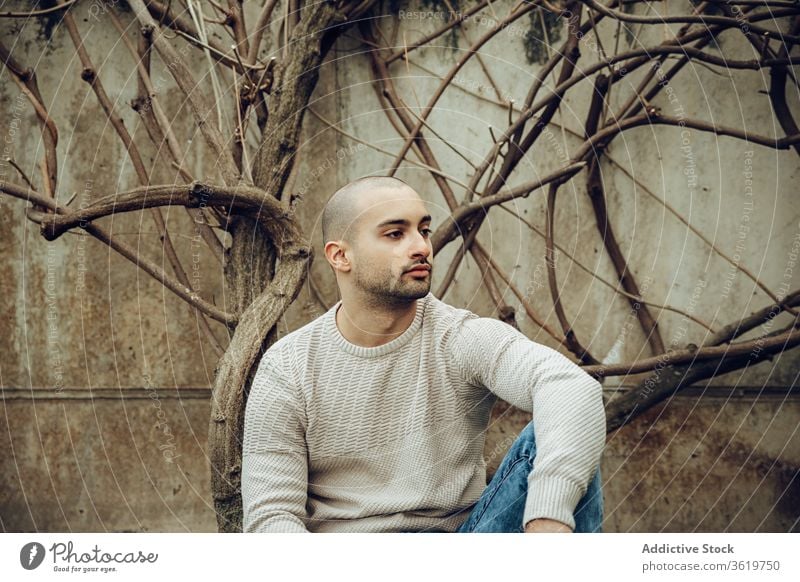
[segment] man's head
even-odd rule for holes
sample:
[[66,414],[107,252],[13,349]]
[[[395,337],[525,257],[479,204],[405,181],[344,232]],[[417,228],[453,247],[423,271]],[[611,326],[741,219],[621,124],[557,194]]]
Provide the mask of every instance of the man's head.
[[411,187],[397,178],[379,177],[366,177],[354,181],[339,189],[329,200],[323,212],[322,223],[324,250],[326,258],[336,274],[341,296],[355,294],[373,303],[392,305],[409,302],[425,296],[430,290],[432,272],[423,270],[410,271],[413,267],[426,266],[432,269],[432,246],[429,238],[431,217],[422,199]]

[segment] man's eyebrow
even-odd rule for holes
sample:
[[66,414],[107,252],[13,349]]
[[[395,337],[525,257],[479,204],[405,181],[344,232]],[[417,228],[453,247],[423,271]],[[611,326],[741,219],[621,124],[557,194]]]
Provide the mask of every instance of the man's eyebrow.
[[[389,219],[378,224],[376,228],[380,228],[391,225],[395,225],[410,226],[411,222],[407,219]],[[432,218],[431,215],[426,215],[421,218],[420,223],[430,222]]]

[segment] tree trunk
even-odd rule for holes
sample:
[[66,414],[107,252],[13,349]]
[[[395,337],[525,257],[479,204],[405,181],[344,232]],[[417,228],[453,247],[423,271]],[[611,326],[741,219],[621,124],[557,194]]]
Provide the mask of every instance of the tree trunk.
[[[231,231],[233,242],[226,272],[235,311],[240,317],[230,345],[217,367],[212,402],[208,443],[211,462],[211,485],[220,533],[242,531],[241,460],[244,414],[247,395],[261,355],[275,340],[275,325],[297,296],[307,273],[312,255],[291,210],[281,224],[257,222],[252,218],[238,218]],[[293,31],[293,37],[302,40],[294,44],[285,61],[277,65],[268,105],[269,115],[252,172],[256,186],[279,200],[293,165],[305,109],[318,80],[319,68],[326,53],[341,32],[348,17],[330,1],[304,6],[303,17]],[[358,10],[364,10],[371,3],[361,3]]]
[[[229,404],[215,397],[212,401],[209,435],[209,448],[212,465],[211,481],[219,532],[240,531],[242,521],[242,508],[240,484],[240,448],[233,450],[224,444],[233,439],[237,443],[241,443],[246,398],[261,356],[268,346],[275,342],[277,328],[273,325],[261,343],[257,342],[258,351],[233,354],[230,347],[226,356],[232,360],[242,362],[242,367],[254,354],[255,358],[247,373],[242,389],[233,391]],[[237,313],[243,313],[265,289],[268,282],[274,280],[276,263],[276,250],[269,236],[255,219],[238,216],[229,230],[233,242],[228,252],[225,267],[225,297],[227,310]],[[217,369],[217,379],[220,379],[221,362]],[[226,409],[234,414],[230,416],[225,414]]]

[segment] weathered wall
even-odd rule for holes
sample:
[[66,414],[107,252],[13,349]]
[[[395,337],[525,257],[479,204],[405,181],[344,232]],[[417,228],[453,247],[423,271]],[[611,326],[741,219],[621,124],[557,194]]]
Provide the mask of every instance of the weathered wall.
[[[0,435],[3,483],[0,489],[0,526],[5,530],[139,531],[207,531],[216,528],[208,491],[206,445],[208,390],[216,359],[183,302],[105,247],[78,234],[47,244],[25,219],[25,204],[0,196],[0,245],[2,249],[0,371],[4,412]],[[660,198],[774,290],[799,285],[788,256],[800,234],[800,212],[791,194],[798,177],[797,156],[692,131],[687,140],[677,128],[642,128],[629,132],[612,144],[603,172],[614,229],[647,300],[679,307],[717,328],[766,304],[766,295],[663,208]],[[608,531],[789,531],[800,514],[797,378],[798,350],[742,373],[727,374],[655,408],[609,438],[603,466]],[[47,25],[31,26],[17,32],[1,21],[18,59],[37,67],[40,85],[59,128],[60,201],[76,194],[74,206],[137,185],[121,144],[109,126],[97,123],[101,110],[84,82],[65,30],[55,27],[46,49]],[[308,283],[280,326],[285,334],[315,317],[337,299],[334,277],[321,255],[320,213],[326,197],[338,186],[360,175],[385,172],[393,159],[354,142],[307,115],[298,173],[290,188],[303,196],[298,213],[318,252],[310,273],[324,304],[316,301]],[[582,342],[607,363],[649,355],[645,339],[627,302],[560,253],[558,267],[563,302]],[[393,152],[402,144],[369,85],[369,61],[352,37],[340,42],[321,78],[311,107],[347,131]],[[735,72],[735,80],[697,66],[672,86],[676,101],[663,96],[654,103],[673,115],[678,105],[689,115],[769,134],[779,132],[763,94],[766,80],[762,73]],[[430,119],[440,136],[477,164],[488,147],[488,126],[503,127],[507,115],[475,62],[463,70]],[[549,324],[558,327],[547,289],[543,239],[509,213],[494,209],[479,238]],[[581,183],[559,194],[557,242],[586,267],[611,282],[614,278]],[[136,91],[132,65],[110,25],[92,21],[78,19],[106,87],[140,144],[148,141],[128,103]],[[5,150],[33,177],[43,148],[33,111],[3,71],[1,133]],[[549,133],[525,161],[516,180],[530,180],[558,166],[578,142],[589,91],[569,96]],[[505,94],[521,102],[539,65],[525,59],[526,18],[503,40],[484,47],[482,57]],[[175,234],[174,241],[198,293],[224,305],[221,266],[195,243],[190,223],[181,209],[164,211]],[[199,177],[211,166],[194,127],[180,115],[183,100],[166,73],[156,68],[157,85],[181,141],[190,152],[185,164]],[[477,267],[466,259],[444,300],[486,316],[495,315]],[[165,260],[150,217],[136,214],[105,221],[117,235],[160,263]],[[430,72],[397,63],[392,70],[404,99],[415,108],[426,102],[438,82]],[[493,468],[527,415],[498,406],[485,452]],[[679,347],[703,339],[703,328],[664,310],[658,318],[665,343]],[[397,174],[416,186],[428,203],[437,225],[446,217],[446,207],[426,172],[408,165]],[[445,37],[440,46],[418,51],[411,60],[442,76],[461,54]],[[540,192],[506,206],[543,231],[544,199]],[[470,166],[440,140],[429,138],[445,171],[464,180]],[[442,24],[442,19],[400,19],[400,33],[412,39]],[[739,58],[753,58],[735,36],[722,35],[720,51]],[[535,341],[556,344],[518,309],[517,318],[522,330]],[[435,259],[434,290],[458,246],[451,243]],[[605,383],[609,400],[644,376],[610,379]],[[157,166],[159,181],[174,180],[174,169]],[[597,58],[588,39],[582,49],[586,60]],[[468,26],[473,40],[484,30],[477,21]],[[0,179],[18,179],[5,162]],[[145,145],[146,163],[157,154]],[[212,323],[220,339],[226,331]],[[509,304],[520,302],[507,290]]]

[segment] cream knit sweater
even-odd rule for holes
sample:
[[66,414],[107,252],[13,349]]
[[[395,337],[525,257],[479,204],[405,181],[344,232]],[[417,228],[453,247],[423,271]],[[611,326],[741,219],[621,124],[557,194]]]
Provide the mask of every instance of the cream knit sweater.
[[242,476],[244,531],[295,532],[359,532],[456,531],[486,486],[486,466],[482,455],[490,411],[497,397],[533,414],[537,451],[524,512],[524,522],[543,516],[574,526],[573,511],[599,464],[605,440],[605,418],[600,384],[559,352],[532,341],[507,324],[447,305],[430,294],[418,300],[414,321],[402,335],[379,347],[367,348],[349,343],[339,331],[334,318],[341,301],[320,317],[277,341],[262,358],[250,392],[245,415]]

